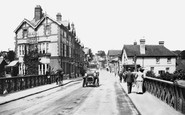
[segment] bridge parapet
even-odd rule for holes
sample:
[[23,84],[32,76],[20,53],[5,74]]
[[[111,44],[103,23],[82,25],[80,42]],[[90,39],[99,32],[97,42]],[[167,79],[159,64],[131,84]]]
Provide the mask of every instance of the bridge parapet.
[[184,114],[185,114],[185,84],[184,86],[185,82],[185,81],[179,80],[179,81],[177,80],[174,82],[163,80],[155,78],[150,77],[146,77],[144,83],[144,87],[146,90],[147,91],[155,96],[166,103],[170,106]]
[[[45,75],[34,75],[30,76],[24,76],[5,78],[0,78],[0,95],[2,94],[15,92],[18,91],[31,88],[43,85],[49,84],[47,80],[47,76]],[[50,75],[50,83],[54,83],[56,80],[57,75]],[[68,79],[68,76],[64,74],[64,79]]]

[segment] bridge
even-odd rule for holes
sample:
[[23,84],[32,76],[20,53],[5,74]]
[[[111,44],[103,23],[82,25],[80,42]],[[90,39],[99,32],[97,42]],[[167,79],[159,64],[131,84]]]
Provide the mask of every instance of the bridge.
[[[76,115],[91,114],[108,114],[119,114],[134,115],[138,114],[147,115],[162,115],[166,114],[171,115],[180,115],[185,114],[185,86],[180,83],[182,82],[172,82],[154,78],[146,77],[144,82],[145,94],[136,94],[133,87],[132,94],[127,94],[127,88],[126,83],[119,83],[118,76],[114,76],[114,74],[102,70],[100,73],[100,87],[94,87],[82,88],[82,77],[72,78],[69,79],[69,75],[65,75],[63,85],[56,85],[55,81],[56,75],[51,75],[51,83],[47,83],[47,77],[43,75],[35,76],[29,76],[6,78],[0,78],[0,114],[34,114],[56,114],[58,110],[60,113],[58,114],[72,114]],[[41,105],[38,106],[38,102],[43,103],[42,100],[50,100],[51,108],[55,108],[53,106],[58,106],[54,109],[49,109],[42,112],[39,110],[34,110],[35,106],[41,108]],[[36,100],[33,105],[32,103],[28,106],[26,103],[21,109],[24,108],[22,113],[20,112],[20,106],[16,103],[22,102],[23,104],[26,99],[29,103],[31,102],[27,100]],[[89,108],[86,106],[94,105],[95,103],[95,108]],[[51,104],[53,101],[56,105]],[[111,99],[115,98],[117,101]],[[72,98],[71,95],[75,95]],[[56,103],[60,101],[62,103]],[[115,106],[113,102],[116,102]],[[33,111],[38,111],[34,113]],[[54,95],[53,97],[50,95]],[[16,108],[15,106],[19,106]],[[31,106],[31,108],[28,107]]]

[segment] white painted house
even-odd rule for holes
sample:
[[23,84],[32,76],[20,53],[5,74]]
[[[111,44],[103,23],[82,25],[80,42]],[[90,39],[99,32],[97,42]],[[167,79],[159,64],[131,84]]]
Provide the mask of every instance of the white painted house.
[[152,71],[157,75],[159,75],[159,73],[163,71],[163,72],[167,72],[172,73],[176,70],[176,54],[175,54],[168,49],[164,46],[164,41],[159,41],[159,44],[157,45],[146,45],[145,43],[145,39],[141,39],[140,42],[140,44],[138,46],[136,42],[132,45],[124,45],[123,50],[122,48],[121,58],[122,66],[129,66],[129,65],[133,67],[134,66],[135,68],[135,65],[143,67],[145,70]]

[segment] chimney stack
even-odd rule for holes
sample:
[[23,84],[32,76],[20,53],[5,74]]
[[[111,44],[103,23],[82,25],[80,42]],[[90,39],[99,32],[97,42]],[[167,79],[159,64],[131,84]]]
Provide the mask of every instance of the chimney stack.
[[165,46],[164,45],[164,41],[159,41],[159,45]]
[[137,45],[137,42],[135,40],[134,45]]
[[60,22],[61,20],[62,22],[62,17],[61,13],[57,13],[56,18],[56,20]]
[[36,21],[41,19],[43,15],[41,6],[39,5],[38,4],[35,8],[34,17],[35,21]]
[[145,54],[145,39],[140,39],[140,54]]

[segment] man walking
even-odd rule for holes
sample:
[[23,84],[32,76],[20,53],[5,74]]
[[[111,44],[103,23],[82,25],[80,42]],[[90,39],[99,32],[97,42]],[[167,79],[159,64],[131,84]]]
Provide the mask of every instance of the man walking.
[[134,76],[131,71],[129,67],[128,70],[128,71],[125,76],[125,79],[127,83],[128,94],[130,94],[132,90],[132,84],[134,81]]

